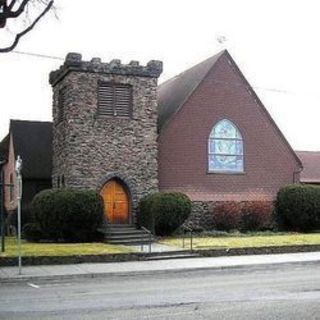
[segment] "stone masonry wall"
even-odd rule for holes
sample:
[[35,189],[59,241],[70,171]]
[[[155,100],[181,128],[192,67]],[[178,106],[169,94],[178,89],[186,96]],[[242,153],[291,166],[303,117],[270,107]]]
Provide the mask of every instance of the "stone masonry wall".
[[[64,65],[58,70],[50,73],[50,82],[53,87],[53,178],[53,186],[57,186],[57,180],[63,181],[66,187],[86,189],[94,189],[99,191],[108,180],[115,177],[120,178],[128,187],[131,197],[131,211],[134,216],[139,199],[148,194],[158,190],[157,105],[157,79],[162,70],[162,62],[152,61],[145,66],[140,66],[138,62],[133,61],[128,65],[121,64],[119,60],[114,60],[109,63],[101,63],[100,59],[95,58],[88,62],[83,62],[80,54],[68,54]],[[102,116],[97,114],[98,81],[112,82],[131,85],[133,94],[133,109],[132,118],[126,118],[114,116]],[[64,115],[62,121],[58,122],[59,95],[61,89],[65,89],[64,104]]]

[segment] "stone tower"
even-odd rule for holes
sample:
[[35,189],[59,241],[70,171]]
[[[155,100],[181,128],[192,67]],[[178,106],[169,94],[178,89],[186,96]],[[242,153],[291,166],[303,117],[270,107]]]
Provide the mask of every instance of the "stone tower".
[[[66,57],[64,64],[57,70],[50,73],[50,83],[53,89],[53,186],[96,190],[100,192],[109,181],[116,180],[124,186],[128,198],[129,218],[126,222],[135,222],[135,212],[139,199],[145,195],[158,190],[157,135],[157,80],[162,71],[162,63],[158,61],[151,61],[145,66],[140,66],[137,61],[132,61],[127,65],[121,64],[120,60],[113,60],[109,63],[102,63],[99,58],[93,58],[90,62],[82,60],[81,54],[76,53],[69,53]],[[112,204],[115,209],[115,213],[122,204],[118,203]],[[115,189],[116,196],[121,194]]]

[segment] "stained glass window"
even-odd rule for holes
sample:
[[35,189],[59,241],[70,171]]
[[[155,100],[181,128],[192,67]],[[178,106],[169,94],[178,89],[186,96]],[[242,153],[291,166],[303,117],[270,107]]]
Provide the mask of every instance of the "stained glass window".
[[230,121],[226,119],[223,119],[216,124],[213,128],[211,132],[209,137],[208,148],[208,162],[210,172],[243,172],[243,142],[242,137],[239,131],[235,125]]

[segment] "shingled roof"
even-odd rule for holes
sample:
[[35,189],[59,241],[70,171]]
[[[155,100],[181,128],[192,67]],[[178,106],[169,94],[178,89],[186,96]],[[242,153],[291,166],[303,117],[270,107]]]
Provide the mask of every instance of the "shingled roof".
[[167,122],[184,104],[206,77],[209,72],[218,62],[221,56],[225,55],[244,81],[244,84],[251,93],[264,113],[288,148],[298,165],[302,168],[302,164],[299,157],[296,154],[275,122],[251,86],[248,82],[235,62],[227,50],[224,50],[200,63],[159,85],[158,90],[158,131],[160,132]]
[[52,123],[50,122],[31,121],[11,120],[10,125],[10,134],[12,135],[15,154],[16,158],[19,154],[23,161],[23,165],[22,174],[25,179],[51,179],[52,167]]
[[3,160],[7,160],[8,151],[9,147],[9,133],[0,143],[0,162],[5,161]]
[[198,86],[225,51],[221,51],[221,52],[198,64],[159,85],[158,90],[158,129],[160,130],[171,116],[179,109]]
[[315,183],[320,184],[320,151],[314,152],[316,151],[296,151],[296,153],[301,160],[303,165],[303,170],[301,173],[300,177],[300,181],[303,183]]

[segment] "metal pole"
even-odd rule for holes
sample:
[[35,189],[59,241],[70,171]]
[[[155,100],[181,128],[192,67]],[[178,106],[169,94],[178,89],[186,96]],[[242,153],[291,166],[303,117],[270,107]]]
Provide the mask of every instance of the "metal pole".
[[5,252],[5,227],[4,206],[4,187],[5,189],[4,180],[4,176],[3,167],[1,167],[1,178],[0,182],[1,192],[1,252]]
[[20,173],[18,176],[18,251],[19,269],[19,275],[21,275],[22,271],[22,267],[21,250],[21,201],[20,190],[21,186],[20,177]]
[[22,164],[22,160],[19,155],[18,155],[16,163],[17,183],[18,188],[17,192],[18,208],[17,221],[18,219],[18,259],[19,271],[19,275],[23,274],[22,273],[22,266],[21,247],[21,207],[22,187],[22,181],[21,174]]

